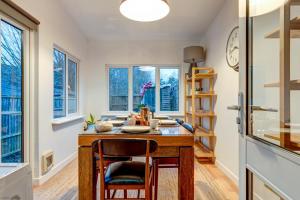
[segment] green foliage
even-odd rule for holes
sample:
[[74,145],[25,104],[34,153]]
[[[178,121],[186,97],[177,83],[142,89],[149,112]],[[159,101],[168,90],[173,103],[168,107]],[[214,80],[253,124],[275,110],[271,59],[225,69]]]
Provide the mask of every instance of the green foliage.
[[91,125],[95,124],[95,118],[91,113],[86,121],[88,125]]
[[138,107],[138,109],[140,109],[147,106],[146,104],[139,104]]

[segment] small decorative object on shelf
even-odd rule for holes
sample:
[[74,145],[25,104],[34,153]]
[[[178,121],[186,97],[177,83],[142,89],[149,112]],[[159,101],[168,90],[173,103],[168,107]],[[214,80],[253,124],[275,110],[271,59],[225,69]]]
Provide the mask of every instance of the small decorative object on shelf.
[[[215,141],[216,137],[214,133],[214,125],[216,116],[214,112],[214,103],[216,95],[214,91],[214,83],[216,75],[213,68],[207,67],[203,67],[199,68],[193,68],[191,77],[186,73],[185,80],[185,121],[191,124],[195,130],[195,157],[200,161],[210,162],[215,163],[214,147],[215,149]],[[190,91],[193,94],[189,94]]]
[[203,88],[196,88],[195,91],[196,94],[200,94],[203,90]]

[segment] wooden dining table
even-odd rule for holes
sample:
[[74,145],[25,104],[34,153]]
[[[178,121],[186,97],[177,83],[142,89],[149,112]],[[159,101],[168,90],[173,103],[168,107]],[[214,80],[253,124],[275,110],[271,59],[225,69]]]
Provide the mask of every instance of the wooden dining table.
[[181,126],[173,126],[168,127],[159,127],[159,131],[150,131],[149,133],[137,134],[122,133],[121,128],[114,128],[112,132],[97,133],[94,129],[90,129],[78,135],[78,166],[79,188],[79,200],[92,200],[96,199],[96,187],[97,183],[94,179],[96,171],[95,166],[95,162],[93,148],[93,144],[96,140],[103,139],[126,138],[151,139],[156,141],[158,144],[158,150],[150,156],[160,158],[179,158],[178,181],[178,199],[183,200],[194,200],[194,135]]

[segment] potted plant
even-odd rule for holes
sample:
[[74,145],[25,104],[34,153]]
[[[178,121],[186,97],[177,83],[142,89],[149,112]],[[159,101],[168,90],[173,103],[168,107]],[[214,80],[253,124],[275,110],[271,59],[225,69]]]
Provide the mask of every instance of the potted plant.
[[95,118],[90,112],[90,114],[87,120],[84,121],[84,126],[83,126],[85,131],[86,130],[87,130],[89,126],[94,125],[95,125],[95,121],[96,123]]

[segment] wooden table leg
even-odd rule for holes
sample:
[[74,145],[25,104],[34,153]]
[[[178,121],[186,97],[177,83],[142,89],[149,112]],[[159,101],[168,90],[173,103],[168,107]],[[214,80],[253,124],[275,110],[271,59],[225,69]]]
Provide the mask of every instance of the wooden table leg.
[[96,185],[94,182],[94,175],[93,158],[92,147],[79,147],[78,154],[78,172],[79,176],[78,183],[79,187],[78,194],[79,200],[95,200],[96,198]]
[[194,200],[194,151],[193,147],[181,147],[180,150],[180,160],[179,169],[178,174],[179,172],[178,181],[178,199],[181,200]]

